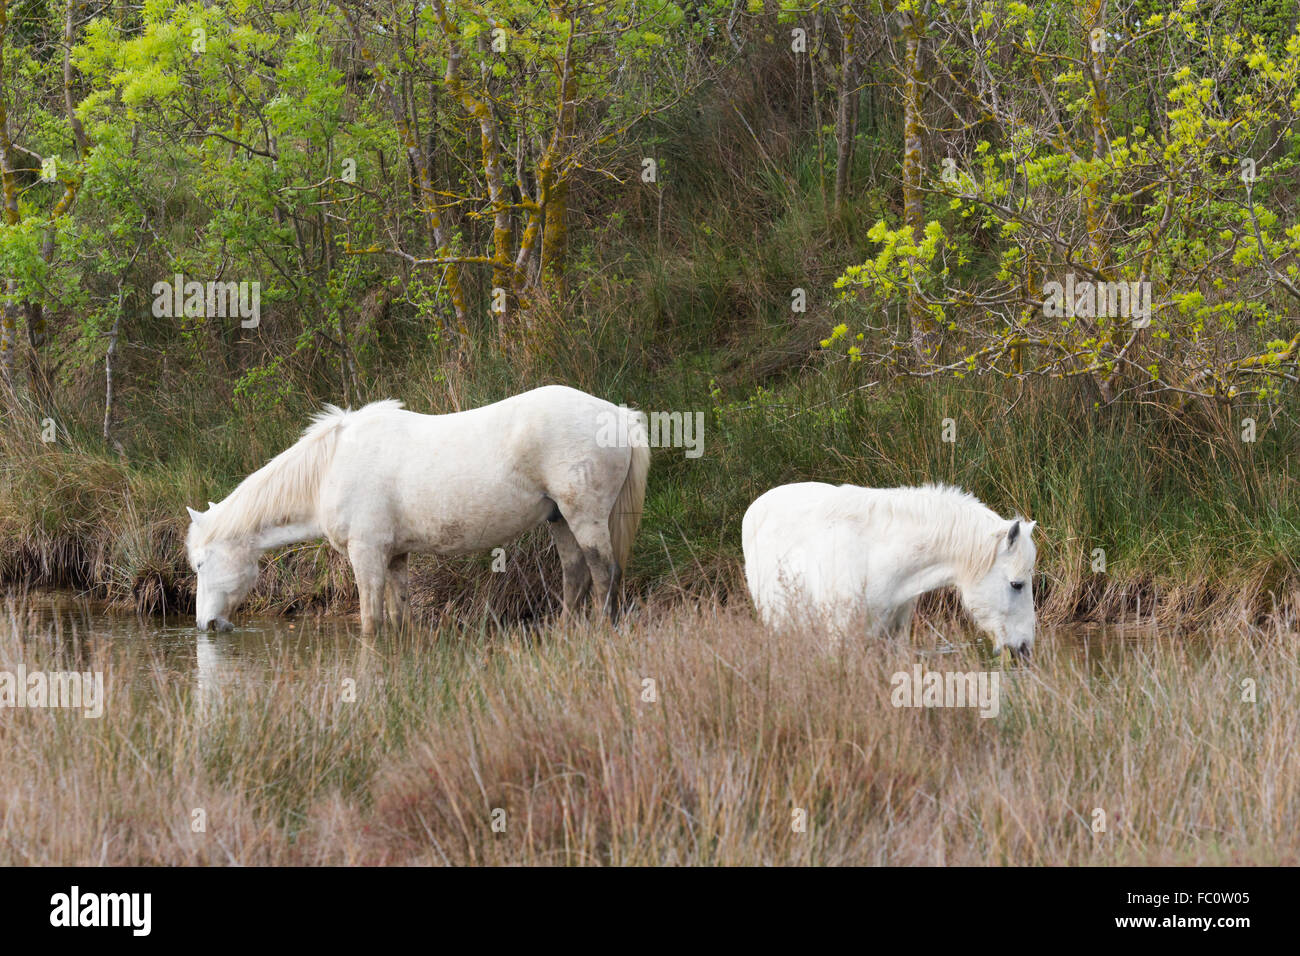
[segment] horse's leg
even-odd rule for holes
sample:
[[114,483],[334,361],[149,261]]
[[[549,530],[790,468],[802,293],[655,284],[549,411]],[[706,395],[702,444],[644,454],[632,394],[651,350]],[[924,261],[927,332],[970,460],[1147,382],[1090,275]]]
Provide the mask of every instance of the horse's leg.
[[888,633],[892,637],[905,642],[910,639],[911,627],[914,615],[917,599],[913,598],[896,607],[888,624]]
[[393,557],[388,565],[385,589],[386,610],[389,621],[394,628],[403,628],[407,625],[409,605],[408,600],[408,555],[402,554]]
[[372,637],[382,624],[385,583],[387,575],[388,558],[380,549],[355,543],[348,543],[348,554],[358,586],[362,637]]
[[583,519],[570,522],[571,531],[581,549],[592,578],[594,600],[597,606],[610,616],[611,621],[617,621],[618,588],[621,577],[621,570],[615,558],[607,519]]
[[564,609],[566,613],[573,613],[585,598],[591,586],[592,581],[591,574],[583,554],[582,549],[566,521],[561,519],[547,523],[562,564]]

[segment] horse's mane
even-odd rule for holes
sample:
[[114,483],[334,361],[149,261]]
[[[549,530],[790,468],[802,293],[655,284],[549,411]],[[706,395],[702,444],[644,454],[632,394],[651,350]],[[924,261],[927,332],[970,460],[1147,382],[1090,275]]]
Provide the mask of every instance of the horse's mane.
[[959,576],[968,580],[977,580],[989,572],[997,556],[996,534],[1005,521],[972,494],[958,487],[939,483],[931,483],[919,486],[887,490],[904,494],[875,495],[871,506],[876,514],[890,521],[906,522],[920,532],[925,545],[955,560]]
[[191,545],[202,545],[212,541],[244,537],[263,529],[293,522],[314,507],[322,473],[332,460],[340,427],[350,422],[377,412],[397,410],[403,407],[402,401],[390,399],[371,403],[355,411],[328,404],[314,416],[298,441],[245,478],[223,501],[212,507],[193,528]]

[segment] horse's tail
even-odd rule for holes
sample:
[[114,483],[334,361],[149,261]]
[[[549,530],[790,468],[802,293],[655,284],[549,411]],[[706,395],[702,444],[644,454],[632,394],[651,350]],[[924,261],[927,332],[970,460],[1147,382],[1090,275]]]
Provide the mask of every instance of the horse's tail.
[[633,442],[629,450],[631,454],[628,472],[609,518],[609,530],[614,553],[620,570],[625,569],[630,558],[634,539],[641,520],[650,460],[650,450],[647,443]]

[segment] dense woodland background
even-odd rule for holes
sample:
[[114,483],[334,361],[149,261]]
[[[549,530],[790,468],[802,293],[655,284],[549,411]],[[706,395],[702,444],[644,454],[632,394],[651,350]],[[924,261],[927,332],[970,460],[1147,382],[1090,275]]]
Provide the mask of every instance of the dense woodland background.
[[[657,451],[630,584],[644,599],[736,591],[740,515],[756,495],[778,482],[811,478],[879,485],[951,480],[998,509],[1039,519],[1044,619],[1153,617],[1176,623],[1291,616],[1300,606],[1300,489],[1295,478],[1300,228],[1295,200],[1300,64],[1297,3],[1287,2],[774,2],[227,2],[0,0],[0,283],[0,581],[76,586],[147,611],[186,609],[192,583],[182,552],[186,505],[217,499],[291,440],[318,405],[400,397],[415,411],[454,411],[555,381],[645,409],[706,412],[704,456]],[[508,575],[491,575],[485,557],[422,568],[416,604],[525,616],[552,608],[558,577],[542,535],[513,554]],[[322,545],[279,556],[256,593],[264,607],[347,604],[351,580]],[[154,285],[174,277],[261,284],[258,327],[225,316],[156,316]],[[1047,314],[1044,286],[1069,274],[1086,281],[1150,282],[1152,320]]]

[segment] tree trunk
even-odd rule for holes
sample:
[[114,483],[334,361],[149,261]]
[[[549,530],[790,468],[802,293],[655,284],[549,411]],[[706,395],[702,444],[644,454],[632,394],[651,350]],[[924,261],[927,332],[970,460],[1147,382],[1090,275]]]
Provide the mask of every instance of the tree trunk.
[[559,101],[548,169],[550,180],[546,189],[544,209],[545,219],[541,256],[543,283],[548,292],[555,291],[562,300],[567,293],[566,262],[568,244],[567,217],[568,174],[563,165],[569,154],[575,126],[576,75],[569,50],[566,54],[560,79]]
[[120,454],[124,453],[120,443],[112,437],[115,393],[115,363],[125,297],[122,280],[118,280],[117,309],[109,336],[109,342],[105,357],[105,409],[103,423],[103,439],[106,445],[114,448]]
[[[392,86],[382,78],[383,74],[363,40],[358,23],[347,5],[339,2],[338,7],[350,28],[359,55],[374,75],[377,85],[387,100],[410,164],[414,171],[420,199],[420,207],[429,234],[436,248],[436,256],[440,258],[451,254],[451,231],[443,222],[433,186],[428,153],[417,140],[414,130],[403,105]],[[468,317],[461,274],[457,263],[451,261],[443,267],[459,339],[459,349],[462,357],[469,344]]]
[[[906,26],[906,52],[904,90],[904,129],[903,186],[904,224],[912,228],[912,241],[919,244],[924,230],[924,213],[922,187],[923,165],[923,107],[924,79],[922,66],[923,40],[926,30],[925,12],[915,10],[908,15]],[[918,358],[926,359],[932,324],[913,282],[908,291],[907,309],[912,347]]]
[[[509,292],[512,282],[510,244],[512,229],[510,206],[506,191],[500,136],[496,119],[487,97],[489,76],[485,65],[480,74],[484,97],[476,97],[465,88],[460,75],[460,53],[457,46],[460,36],[440,0],[434,0],[433,10],[448,44],[448,52],[444,83],[479,126],[482,166],[493,214],[492,300]],[[507,297],[505,308],[497,313],[500,334],[504,335],[511,322],[510,305]],[[487,52],[487,33],[479,35],[480,51]]]
[[858,68],[856,60],[855,36],[857,24],[856,16],[849,4],[842,6],[841,29],[841,63],[839,77],[837,120],[837,137],[838,141],[836,175],[834,190],[834,210],[837,217],[842,216],[852,166],[857,123]]
[[[18,224],[17,188],[12,143],[9,136],[8,97],[5,82],[5,58],[8,24],[7,0],[0,0],[0,190],[5,224],[12,226]],[[17,285],[11,277],[5,282],[6,301],[0,305],[0,376],[5,384],[12,387],[12,373],[17,342],[17,304],[12,301]]]

